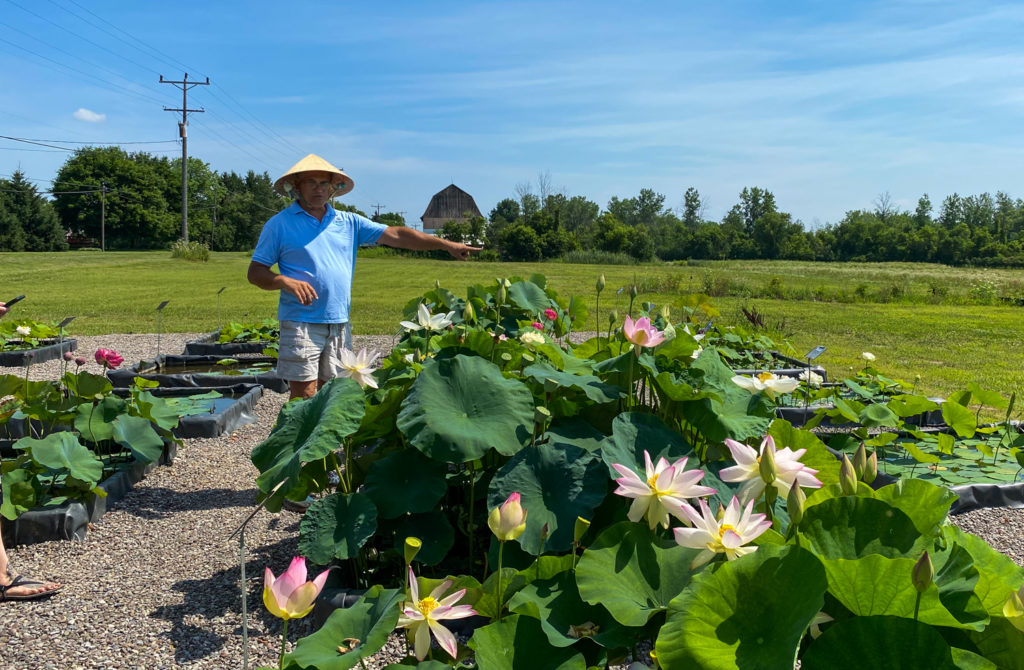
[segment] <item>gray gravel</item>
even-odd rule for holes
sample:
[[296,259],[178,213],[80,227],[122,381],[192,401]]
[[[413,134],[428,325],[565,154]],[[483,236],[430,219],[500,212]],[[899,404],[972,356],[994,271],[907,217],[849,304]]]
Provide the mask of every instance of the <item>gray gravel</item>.
[[[62,670],[93,668],[241,668],[241,600],[238,588],[238,542],[226,539],[254,508],[256,470],[249,461],[250,449],[266,436],[286,395],[266,392],[256,408],[257,421],[221,438],[187,440],[174,465],[157,469],[93,526],[84,542],[51,542],[9,549],[13,569],[37,578],[57,580],[65,584],[63,591],[49,600],[0,604],[0,668]],[[275,515],[261,510],[249,525],[246,533],[250,668],[276,664],[282,622],[266,613],[261,601],[263,570],[267,565],[279,574],[297,552],[299,515],[285,511]],[[955,517],[957,525],[984,538],[1020,565],[1024,565],[1024,510],[987,509]],[[110,335],[78,338],[80,353],[89,359],[86,370],[100,372],[91,355],[99,347],[117,350],[129,364],[156,353],[156,335]],[[400,637],[393,635],[386,650],[366,666],[378,669],[402,654]],[[392,337],[355,336],[355,347],[389,351]],[[178,353],[195,334],[169,334],[161,338],[164,353]],[[62,372],[63,361],[32,366],[32,379],[56,378]],[[309,632],[310,617],[290,624],[289,644]],[[20,373],[19,369],[0,368],[0,373]]]

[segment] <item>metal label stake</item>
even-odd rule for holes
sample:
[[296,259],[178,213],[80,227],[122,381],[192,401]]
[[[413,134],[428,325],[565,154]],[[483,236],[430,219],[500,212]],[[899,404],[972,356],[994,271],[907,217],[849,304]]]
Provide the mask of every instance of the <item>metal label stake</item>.
[[162,311],[170,301],[166,300],[161,302],[156,309],[157,313],[157,351],[156,355],[158,359],[161,351],[162,320]]
[[807,360],[806,373],[807,391],[805,394],[805,415],[809,405],[809,393],[811,386],[811,361],[815,359],[826,351],[826,347],[819,345],[814,348],[803,357]]
[[223,323],[221,319],[221,293],[227,288],[226,286],[221,288],[217,293],[217,313],[218,315],[217,320],[217,324],[218,328],[223,327]]
[[63,344],[63,329],[72,321],[77,317],[72,316],[66,318],[58,324],[58,343]]

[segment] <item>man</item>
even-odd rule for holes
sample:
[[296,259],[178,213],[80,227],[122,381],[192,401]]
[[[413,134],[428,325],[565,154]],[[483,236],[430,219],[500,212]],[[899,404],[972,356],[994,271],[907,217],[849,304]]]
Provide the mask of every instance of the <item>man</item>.
[[[389,227],[353,213],[336,211],[329,205],[330,199],[351,191],[354,184],[349,176],[320,157],[310,153],[274,183],[276,192],[296,199],[293,204],[270,219],[263,228],[248,270],[248,281],[261,289],[281,291],[278,312],[281,329],[277,372],[288,381],[291,399],[312,397],[318,388],[338,373],[340,347],[351,348],[350,307],[351,287],[358,245],[375,243],[410,250],[447,250],[455,259],[466,260],[477,248],[428,235],[406,227]],[[276,263],[281,273],[276,275],[270,268]]]

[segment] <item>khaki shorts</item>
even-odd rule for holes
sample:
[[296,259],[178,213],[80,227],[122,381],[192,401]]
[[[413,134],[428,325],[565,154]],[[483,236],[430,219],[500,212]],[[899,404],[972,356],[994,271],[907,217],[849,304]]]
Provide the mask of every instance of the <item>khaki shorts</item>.
[[285,320],[280,322],[280,335],[277,371],[279,376],[289,381],[309,382],[317,379],[328,380],[334,378],[341,369],[340,356],[339,352],[341,348],[351,349],[351,327],[349,323],[332,324],[310,323]]

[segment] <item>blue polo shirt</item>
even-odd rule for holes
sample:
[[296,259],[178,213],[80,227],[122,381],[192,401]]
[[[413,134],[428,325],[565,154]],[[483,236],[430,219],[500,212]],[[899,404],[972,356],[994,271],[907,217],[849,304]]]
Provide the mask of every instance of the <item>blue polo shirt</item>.
[[309,306],[304,306],[289,292],[281,290],[278,311],[278,319],[314,323],[348,323],[352,283],[357,250],[360,245],[375,244],[387,226],[350,212],[338,212],[328,205],[323,219],[319,220],[306,213],[297,202],[269,219],[262,229],[252,260],[269,267],[277,263],[281,275],[309,282],[319,297]]

